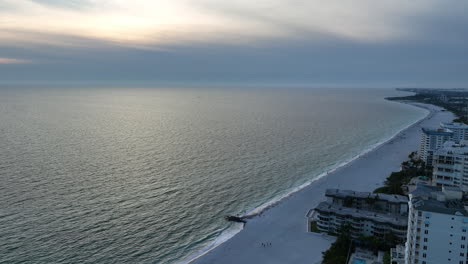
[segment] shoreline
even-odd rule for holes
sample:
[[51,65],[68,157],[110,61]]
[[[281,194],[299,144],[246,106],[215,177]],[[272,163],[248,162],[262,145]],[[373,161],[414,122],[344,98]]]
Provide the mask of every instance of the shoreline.
[[368,154],[377,149],[383,145],[388,143],[397,137],[399,134],[423,121],[427,118],[430,118],[432,114],[431,110],[420,105],[404,102],[397,102],[400,103],[411,105],[422,109],[427,110],[427,114],[420,119],[399,130],[395,133],[389,137],[384,139],[381,141],[376,143],[365,149],[360,153],[351,158],[344,161],[327,171],[319,174],[314,178],[288,191],[284,194],[274,198],[266,203],[261,205],[242,215],[243,218],[250,219],[256,217],[274,206],[279,203],[284,199],[298,192],[307,187],[315,182],[340,169],[345,167],[351,163],[367,154]]
[[[428,112],[425,116],[418,120],[401,129],[391,136],[363,150],[362,152],[351,158],[342,162],[329,170],[318,175],[314,178],[307,182],[286,192],[286,193],[275,198],[249,211],[242,216],[249,220],[248,224],[261,218],[263,214],[267,214],[276,207],[287,201],[291,196],[298,195],[309,188],[313,188],[314,184],[327,179],[327,177],[347,168],[347,167],[371,154],[386,145],[393,144],[400,136],[404,136],[405,132],[419,125],[423,122],[431,120],[436,113],[441,113],[440,108],[436,106],[406,101],[393,101],[396,103],[400,103],[409,105],[426,110]],[[177,263],[185,264],[190,263],[196,264],[197,263],[218,263],[219,259],[215,262],[209,262],[202,261],[205,257],[240,234],[247,228],[244,226],[235,229],[232,227],[222,233],[217,239],[202,249],[183,260]],[[257,261],[252,260],[252,262],[242,262],[245,263],[257,263]],[[401,162],[395,165],[400,166]],[[227,231],[227,235],[223,233]],[[383,175],[386,177],[389,175]],[[331,237],[330,239],[335,240]],[[406,155],[410,153],[409,151]]]

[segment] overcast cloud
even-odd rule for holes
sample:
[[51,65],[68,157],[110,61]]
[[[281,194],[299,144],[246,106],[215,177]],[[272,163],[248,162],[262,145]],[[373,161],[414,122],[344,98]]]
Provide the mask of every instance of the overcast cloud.
[[256,1],[242,0],[223,1],[207,0],[173,0],[167,1],[127,0],[0,0],[0,78],[5,81],[69,81],[143,81],[218,82],[290,82],[347,85],[369,84],[373,85],[448,86],[466,86],[468,82],[468,18],[463,12],[468,9],[467,1],[404,0],[380,1],[371,0],[339,1],[293,0],[287,1],[260,0]]

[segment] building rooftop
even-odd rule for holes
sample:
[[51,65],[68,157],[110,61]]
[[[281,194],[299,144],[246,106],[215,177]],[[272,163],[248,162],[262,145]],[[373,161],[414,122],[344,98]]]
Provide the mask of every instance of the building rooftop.
[[432,193],[436,192],[440,192],[442,191],[442,187],[429,185],[418,183],[416,188],[415,191],[411,192],[411,195],[414,197],[427,197],[427,199],[430,198]]
[[413,203],[415,208],[419,210],[437,213],[453,215],[459,215],[468,216],[468,212],[465,210],[463,201],[459,200],[440,201],[433,199],[425,200],[417,200]]
[[348,217],[358,218],[371,220],[375,222],[384,223],[389,223],[394,225],[403,226],[407,226],[407,217],[395,214],[391,214],[359,209],[347,207],[340,206],[335,204],[331,204],[327,202],[322,202],[314,209],[321,212],[332,213],[343,216]]
[[448,141],[443,144],[443,147],[436,151],[436,155],[453,154],[468,155],[468,146],[466,141],[462,141],[462,142],[458,144],[452,141]]
[[400,195],[396,195],[382,194],[381,193],[377,194],[368,192],[360,192],[349,190],[331,189],[327,189],[325,195],[328,196],[343,198],[350,197],[365,199],[369,198],[374,199],[383,200],[392,203],[407,203],[408,201],[408,197]]
[[461,123],[456,122],[448,123],[443,123],[443,122],[439,125],[442,127],[450,129],[450,128],[461,129],[468,129],[468,125]]
[[418,184],[416,189],[411,193],[413,206],[418,210],[453,215],[461,215],[468,216],[468,212],[465,208],[466,201],[463,197],[461,189],[458,187],[447,187],[431,186],[422,184]]
[[422,128],[423,133],[424,133],[428,135],[432,135],[449,136],[453,136],[454,132],[448,129],[436,129]]

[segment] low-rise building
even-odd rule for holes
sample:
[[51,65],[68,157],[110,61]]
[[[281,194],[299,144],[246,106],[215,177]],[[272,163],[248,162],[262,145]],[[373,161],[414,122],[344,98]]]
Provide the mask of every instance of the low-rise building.
[[320,203],[315,209],[311,209],[307,214],[308,224],[308,230],[311,231],[312,223],[316,223],[316,227],[320,232],[337,233],[343,225],[347,225],[351,228],[350,232],[353,237],[366,236],[374,236],[383,238],[390,233],[394,235],[402,242],[406,239],[408,203],[408,197],[397,195],[377,194],[366,192],[358,192],[346,190],[328,189],[326,192],[327,201]]
[[410,194],[407,240],[405,248],[405,264],[438,264],[443,263],[466,264],[468,251],[468,213],[461,189],[457,187],[451,187],[422,185],[418,185],[416,190]]

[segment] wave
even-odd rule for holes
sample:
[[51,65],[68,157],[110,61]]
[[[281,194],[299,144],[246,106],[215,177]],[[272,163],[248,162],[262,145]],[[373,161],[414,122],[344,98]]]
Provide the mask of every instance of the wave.
[[201,257],[230,239],[240,232],[243,228],[243,224],[238,223],[234,223],[232,227],[227,228],[223,231],[222,231],[220,235],[216,237],[217,238],[201,249],[190,255],[183,260],[177,263],[180,264],[185,264],[190,263]]
[[[423,109],[427,111],[426,115],[401,129],[391,136],[377,143],[372,145],[357,155],[349,159],[342,162],[328,171],[322,173],[312,179],[301,185],[289,190],[284,194],[282,194],[255,208],[240,216],[247,219],[253,218],[260,215],[267,210],[279,204],[280,202],[294,194],[309,186],[320,179],[340,169],[345,167],[354,161],[357,160],[387,143],[391,142],[393,140],[406,130],[418,124],[424,120],[431,117],[433,112],[430,108],[424,105],[410,102],[401,101],[397,103],[402,103]],[[242,231],[244,225],[240,224],[235,224],[234,227],[228,228],[221,233],[216,239],[202,249],[198,251],[177,264],[188,264],[205,255]]]

